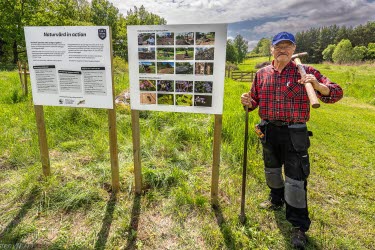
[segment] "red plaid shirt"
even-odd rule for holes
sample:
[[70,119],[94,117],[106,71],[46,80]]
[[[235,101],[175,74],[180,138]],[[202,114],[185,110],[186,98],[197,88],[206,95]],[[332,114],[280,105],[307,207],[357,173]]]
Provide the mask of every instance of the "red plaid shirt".
[[[297,82],[301,77],[301,76],[295,63],[291,60],[281,72],[276,71],[272,62],[272,64],[261,69],[257,72],[251,89],[252,107],[250,110],[255,110],[259,105],[259,115],[262,119],[273,120],[279,120],[289,122],[306,122],[309,120],[310,112],[310,104],[305,86]],[[341,87],[324,76],[317,70],[309,66],[304,65],[307,74],[313,74],[319,82],[327,86],[330,90],[330,96],[322,96],[317,90],[316,93],[318,98],[325,103],[332,103],[336,102],[342,98],[343,94]]]

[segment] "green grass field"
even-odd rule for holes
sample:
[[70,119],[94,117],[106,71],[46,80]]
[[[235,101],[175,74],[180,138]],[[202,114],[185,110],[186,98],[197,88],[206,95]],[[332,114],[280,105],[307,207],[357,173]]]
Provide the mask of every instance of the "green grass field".
[[[244,121],[244,112],[240,103],[240,95],[249,89],[249,84],[225,80],[225,87],[219,193],[219,209],[213,210],[210,205],[213,125],[213,115],[140,111],[143,193],[140,197],[134,196],[133,156],[130,109],[117,108],[117,123],[121,190],[117,197],[111,196],[110,188],[111,178],[109,154],[107,112],[99,109],[51,107],[44,107],[50,154],[52,176],[46,179],[42,177],[35,118],[31,97],[22,97],[18,75],[14,72],[0,72],[0,114],[2,138],[0,144],[0,248],[37,249],[290,249],[290,225],[285,219],[285,209],[278,212],[262,211],[256,206],[268,196],[268,189],[265,183],[261,153],[255,134],[250,132],[249,144],[246,206],[247,222],[242,226],[239,221]],[[312,225],[308,235],[309,241],[307,249],[374,249],[375,241],[375,157],[373,152],[375,143],[374,65],[351,66],[314,65],[333,80],[342,84],[345,94],[343,100],[333,105],[322,104],[320,108],[312,111],[308,126],[314,133],[310,147],[311,166],[308,199]],[[115,75],[116,94],[129,87],[128,74],[119,73]],[[250,113],[250,129],[259,119],[257,113]]]

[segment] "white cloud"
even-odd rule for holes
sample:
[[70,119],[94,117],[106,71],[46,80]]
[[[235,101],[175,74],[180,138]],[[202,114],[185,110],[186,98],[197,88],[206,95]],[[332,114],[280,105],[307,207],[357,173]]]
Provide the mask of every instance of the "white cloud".
[[248,51],[250,51],[255,48],[258,43],[258,40],[251,40],[253,41],[248,41]]

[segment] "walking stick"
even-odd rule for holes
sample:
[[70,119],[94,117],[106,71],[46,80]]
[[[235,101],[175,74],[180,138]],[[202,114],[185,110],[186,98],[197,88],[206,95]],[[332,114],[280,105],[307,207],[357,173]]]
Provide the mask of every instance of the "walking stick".
[[247,154],[248,134],[248,118],[249,110],[248,106],[245,106],[245,133],[244,144],[243,161],[243,165],[242,182],[242,186],[241,205],[241,212],[239,218],[241,223],[243,224],[246,222],[245,207],[245,200],[246,184],[246,180],[247,160]]

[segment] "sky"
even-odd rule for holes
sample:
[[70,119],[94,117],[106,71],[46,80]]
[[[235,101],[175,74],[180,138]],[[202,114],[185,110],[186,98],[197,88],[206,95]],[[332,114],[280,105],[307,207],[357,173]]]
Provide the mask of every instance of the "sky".
[[250,51],[262,37],[271,37],[281,31],[286,31],[294,33],[314,27],[330,26],[335,24],[339,26],[356,26],[360,24],[365,24],[369,21],[375,21],[375,0],[337,0],[333,1],[323,0],[310,1],[302,0],[259,0],[255,1],[243,0],[129,0],[110,0],[125,16],[129,9],[143,5],[147,10],[166,19],[168,24],[189,24],[228,23],[228,38],[234,38],[237,34],[241,34],[248,42]]

